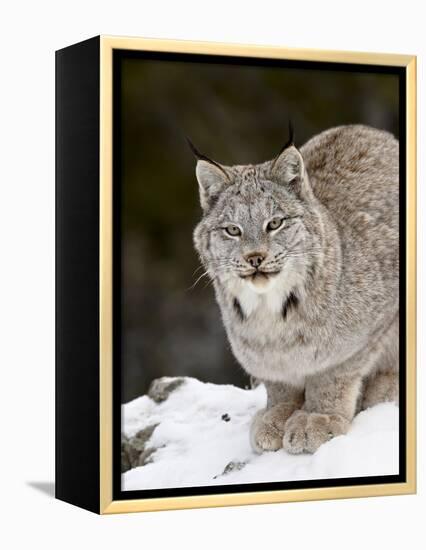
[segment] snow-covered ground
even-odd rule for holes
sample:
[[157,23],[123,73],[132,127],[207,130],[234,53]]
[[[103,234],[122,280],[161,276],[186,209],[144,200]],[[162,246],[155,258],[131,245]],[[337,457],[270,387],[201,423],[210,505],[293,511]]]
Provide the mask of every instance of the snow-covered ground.
[[122,489],[128,490],[283,481],[398,474],[398,408],[392,403],[382,404],[362,412],[356,417],[348,434],[334,439],[325,444],[313,455],[289,455],[284,450],[258,455],[251,450],[249,439],[249,428],[252,417],[257,410],[265,406],[267,393],[262,385],[248,391],[229,385],[217,385],[201,382],[192,378],[186,378],[183,384],[173,391],[163,402],[159,403],[147,396],[143,396],[123,406],[123,433],[130,438],[145,427],[157,425],[145,447],[157,449],[150,455],[148,463],[130,470],[122,475]]

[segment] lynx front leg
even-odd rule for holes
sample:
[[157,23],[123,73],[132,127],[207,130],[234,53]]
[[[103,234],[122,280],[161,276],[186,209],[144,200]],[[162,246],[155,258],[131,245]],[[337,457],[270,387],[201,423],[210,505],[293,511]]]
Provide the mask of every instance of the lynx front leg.
[[361,387],[361,375],[349,374],[343,370],[333,369],[333,371],[319,374],[306,379],[305,396],[305,402],[302,410],[295,411],[285,424],[283,443],[284,449],[290,453],[295,454],[304,452],[313,453],[324,443],[336,436],[346,433],[354,416],[358,397]]
[[281,448],[283,444],[284,427],[287,420],[295,410],[301,407],[303,403],[303,390],[298,389],[285,385],[274,383],[265,382],[268,399],[266,408],[258,411],[254,417],[251,425],[250,434],[251,445],[256,452],[260,453],[264,451],[275,451]]

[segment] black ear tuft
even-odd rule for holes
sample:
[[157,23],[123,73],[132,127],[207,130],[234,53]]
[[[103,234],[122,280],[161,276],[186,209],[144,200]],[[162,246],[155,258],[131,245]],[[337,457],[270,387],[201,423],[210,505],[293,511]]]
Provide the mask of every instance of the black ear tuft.
[[185,138],[190,149],[194,155],[198,160],[208,160],[195,146],[187,136]]
[[284,150],[293,145],[294,145],[294,128],[291,120],[289,119],[288,125],[289,129],[289,136],[288,140],[285,144],[280,151],[277,156],[279,156]]
[[221,165],[217,162],[209,158],[198,150],[188,137],[186,137],[186,140],[190,149],[198,161],[204,161],[209,163],[213,165],[219,169],[225,175],[228,180],[230,179],[229,175],[222,165]]
[[186,137],[186,140],[189,146],[189,147],[196,158],[198,160],[203,160],[210,163],[215,165],[220,168],[222,167],[216,162],[209,158],[198,150],[188,137]]
[[290,118],[288,123],[289,127],[289,143],[290,145],[294,145],[294,142],[295,136],[293,123],[292,122]]

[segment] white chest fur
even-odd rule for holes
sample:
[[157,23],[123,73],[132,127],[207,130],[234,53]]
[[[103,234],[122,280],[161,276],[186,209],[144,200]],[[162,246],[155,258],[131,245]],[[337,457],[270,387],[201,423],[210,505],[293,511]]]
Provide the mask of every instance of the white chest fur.
[[[227,288],[230,294],[220,300],[227,332],[234,354],[248,373],[260,379],[285,382],[296,386],[303,387],[306,375],[317,370],[316,347],[312,342],[305,340],[303,322],[297,312],[297,303],[285,310],[289,298],[299,283],[291,274],[277,276],[270,280],[268,285],[257,286],[246,280],[235,280],[231,285],[228,280]],[[241,309],[242,318],[238,319],[235,309],[230,307],[234,298]]]
[[289,275],[285,276],[281,275],[270,278],[266,284],[257,284],[253,282],[240,279],[234,281],[231,290],[240,303],[242,310],[247,318],[256,313],[268,315],[281,315],[283,306],[287,298],[298,282],[295,275]]

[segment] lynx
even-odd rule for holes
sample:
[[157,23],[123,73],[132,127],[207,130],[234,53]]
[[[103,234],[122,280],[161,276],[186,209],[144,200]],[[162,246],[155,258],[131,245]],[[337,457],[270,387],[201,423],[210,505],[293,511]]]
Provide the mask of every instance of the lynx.
[[207,274],[212,280],[228,338],[235,357],[248,374],[264,383],[267,390],[267,406],[253,418],[250,435],[253,448],[258,452],[284,449],[290,453],[315,452],[324,442],[347,432],[356,413],[382,401],[396,401],[398,397],[399,329],[399,143],[390,133],[359,125],[331,128],[312,138],[298,150],[292,139],[272,161],[254,165],[224,166],[193,150],[198,158],[196,172],[203,215],[194,232],[194,243]]

